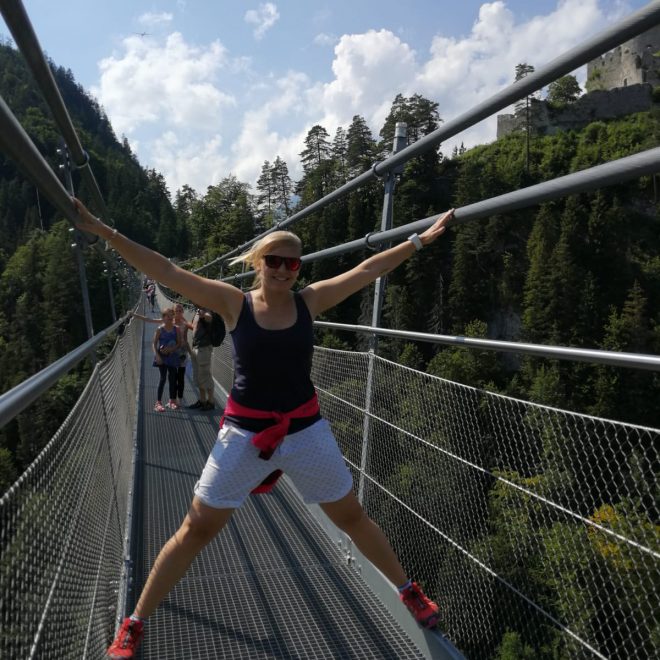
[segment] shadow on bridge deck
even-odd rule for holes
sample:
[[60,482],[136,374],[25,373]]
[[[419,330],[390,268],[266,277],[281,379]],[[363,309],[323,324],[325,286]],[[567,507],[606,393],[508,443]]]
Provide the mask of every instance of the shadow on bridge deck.
[[[355,573],[290,486],[281,481],[272,493],[250,497],[221,534],[198,556],[190,570],[149,621],[141,658],[145,659],[245,658],[314,659],[395,659],[424,657],[361,579]],[[137,527],[134,537],[135,577],[132,598],[138,595],[160,548],[178,527],[190,504],[193,488],[215,439],[220,411],[214,414],[188,410],[153,412],[159,371],[151,366],[150,344],[154,325],[146,325],[144,335],[137,485]],[[186,380],[185,404],[191,404],[196,398],[191,382]]]

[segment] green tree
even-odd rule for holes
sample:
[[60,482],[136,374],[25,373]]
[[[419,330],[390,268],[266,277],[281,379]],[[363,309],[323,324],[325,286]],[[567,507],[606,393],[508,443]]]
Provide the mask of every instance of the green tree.
[[342,127],[338,127],[335,134],[332,145],[332,156],[334,176],[333,182],[337,187],[348,181],[348,140],[347,133]]
[[[437,353],[427,366],[427,372],[449,380],[480,388],[494,389],[499,369],[498,364],[499,357],[495,352],[490,351],[451,347],[447,347]],[[484,339],[488,337],[487,326],[483,321],[475,320],[466,325],[465,336],[473,338]]]
[[325,128],[319,125],[315,125],[309,131],[305,139],[305,149],[300,153],[303,170],[303,176],[296,186],[296,192],[301,197],[302,205],[306,206],[324,196],[329,190],[331,184],[334,164],[331,144],[329,140],[329,135]]
[[[538,100],[536,92],[525,96],[514,105],[514,113],[518,121],[518,125],[525,134],[526,155],[525,160],[526,166],[525,171],[529,173],[530,165],[530,137],[532,133],[536,111],[535,102]],[[535,71],[535,67],[527,63],[519,63],[515,69],[515,81],[516,83]]]
[[273,200],[275,213],[278,220],[289,216],[290,212],[290,207],[293,190],[293,183],[289,175],[288,167],[285,161],[279,156],[277,156],[271,167],[271,176],[273,184]]
[[192,219],[195,207],[198,201],[198,196],[195,190],[185,183],[177,192],[175,196],[174,207],[174,211],[176,218],[177,233],[181,236],[185,236],[186,256],[198,254],[200,249],[200,237],[193,232]]
[[260,174],[256,184],[257,195],[256,199],[258,212],[257,217],[259,228],[262,231],[270,227],[273,222],[273,211],[275,195],[275,182],[272,176],[270,162],[266,159],[262,166]]
[[549,84],[548,88],[547,101],[556,107],[562,107],[572,103],[581,95],[581,89],[576,77],[570,74],[564,76]]
[[511,631],[507,631],[504,635],[500,646],[497,651],[496,660],[535,660],[538,656],[532,647],[524,643],[519,633]]
[[[602,366],[598,367],[594,390],[595,399],[591,409],[592,414],[655,427],[660,426],[660,414],[655,406],[647,406],[646,401],[652,400],[660,394],[660,379],[656,374],[643,371]],[[612,307],[606,327],[602,347],[607,350],[637,353],[652,353],[657,351],[657,341],[649,320],[647,307],[648,301],[638,281],[634,281],[621,310]]]

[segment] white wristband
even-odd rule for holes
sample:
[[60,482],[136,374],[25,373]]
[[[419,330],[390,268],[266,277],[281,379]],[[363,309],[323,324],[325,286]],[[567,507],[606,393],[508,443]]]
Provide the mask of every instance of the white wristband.
[[420,250],[424,247],[420,238],[417,233],[414,233],[408,237],[407,240],[411,242],[416,247],[414,248],[418,251]]

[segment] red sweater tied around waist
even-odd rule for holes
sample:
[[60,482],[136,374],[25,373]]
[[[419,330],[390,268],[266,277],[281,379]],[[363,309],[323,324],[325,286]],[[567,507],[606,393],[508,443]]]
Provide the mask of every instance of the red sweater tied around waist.
[[[274,419],[274,424],[259,432],[255,433],[251,441],[260,451],[259,458],[269,460],[276,449],[288,433],[291,419],[309,417],[318,414],[320,410],[316,392],[311,399],[291,411],[284,413],[276,411],[266,411],[247,407],[238,403],[229,396],[220,422],[221,429],[226,415],[256,419]],[[250,492],[255,493],[270,492],[282,474],[282,470],[274,470],[261,484]]]

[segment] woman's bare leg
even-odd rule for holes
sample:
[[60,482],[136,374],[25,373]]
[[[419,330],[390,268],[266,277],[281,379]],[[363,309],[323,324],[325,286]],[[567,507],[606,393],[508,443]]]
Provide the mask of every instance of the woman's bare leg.
[[388,540],[382,531],[366,514],[352,491],[347,495],[334,503],[324,503],[319,505],[332,521],[336,525],[349,536],[363,554],[397,587],[403,585],[408,579],[397,557]]
[[144,618],[149,617],[186,572],[195,557],[219,532],[230,519],[235,509],[217,509],[204,504],[195,496],[189,511],[181,526],[162,548],[153,566],[134,612],[137,617]]

